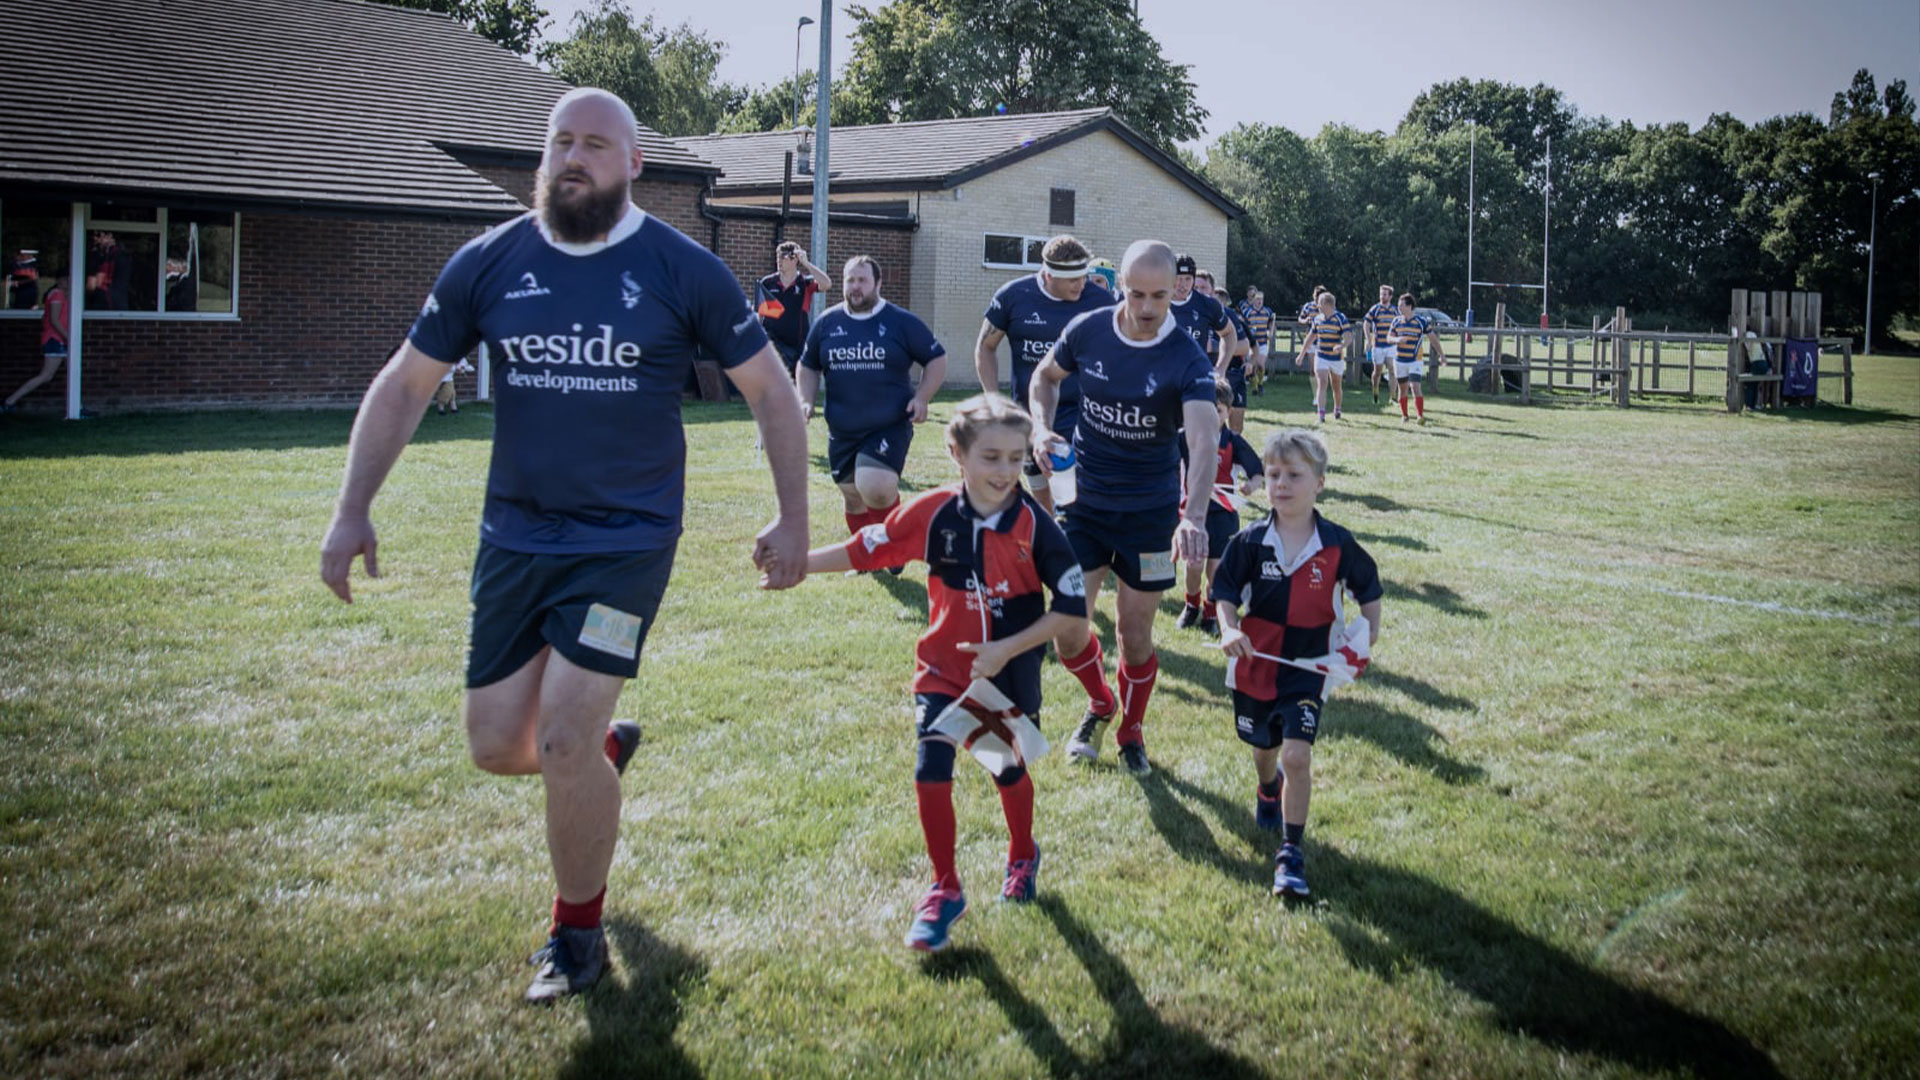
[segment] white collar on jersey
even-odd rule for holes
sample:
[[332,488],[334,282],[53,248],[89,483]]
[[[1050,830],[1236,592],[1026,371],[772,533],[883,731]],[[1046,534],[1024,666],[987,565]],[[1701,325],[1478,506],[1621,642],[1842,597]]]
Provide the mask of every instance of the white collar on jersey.
[[1125,310],[1125,302],[1114,306],[1112,320],[1116,337],[1123,343],[1134,348],[1150,348],[1166,340],[1175,328],[1176,322],[1170,310],[1163,318],[1159,330],[1154,338],[1144,341],[1134,340],[1125,333],[1121,325],[1121,320]]
[[553,236],[543,219],[536,213],[533,220],[541,235],[551,246],[565,254],[576,256],[592,255],[627,239],[641,228],[647,216],[645,212],[629,202],[624,215],[609,231],[605,240],[583,243],[573,243],[560,241]]
[[839,306],[848,317],[860,321],[871,318],[881,312],[887,305],[887,301],[882,297],[876,299],[874,306],[865,313],[855,313],[842,302]]
[[1266,540],[1275,557],[1275,561],[1281,564],[1282,573],[1290,576],[1300,568],[1305,562],[1324,548],[1320,535],[1320,517],[1315,509],[1313,520],[1313,532],[1309,539],[1291,561],[1286,560],[1281,541],[1278,514],[1270,510],[1267,516],[1268,530]]

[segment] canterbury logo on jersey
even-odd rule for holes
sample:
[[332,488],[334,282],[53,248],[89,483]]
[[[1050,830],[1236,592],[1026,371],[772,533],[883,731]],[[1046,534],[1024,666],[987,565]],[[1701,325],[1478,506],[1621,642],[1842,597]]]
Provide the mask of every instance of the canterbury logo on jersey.
[[499,345],[510,363],[573,365],[632,368],[637,367],[642,356],[642,346],[630,341],[615,342],[611,325],[600,324],[598,336],[581,337],[581,324],[573,324],[573,334],[540,335],[533,334],[500,338]]
[[534,274],[528,272],[522,274],[520,280],[520,288],[506,292],[503,297],[508,300],[513,300],[539,296],[550,295],[550,290],[539,285]]

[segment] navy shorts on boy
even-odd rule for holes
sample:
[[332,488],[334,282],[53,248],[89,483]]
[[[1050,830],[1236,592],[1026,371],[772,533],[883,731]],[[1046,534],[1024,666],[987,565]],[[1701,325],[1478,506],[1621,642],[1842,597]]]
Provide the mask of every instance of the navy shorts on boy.
[[[1050,611],[1083,618],[1087,614],[1082,572],[1057,524],[1023,491],[1012,506],[992,516],[975,512],[960,483],[929,491],[893,509],[884,522],[864,528],[843,545],[855,570],[901,567],[918,558],[928,564],[929,625],[916,646],[913,693],[963,696],[971,682],[972,655],[956,648],[960,644],[1006,639],[1028,628]],[[1009,660],[991,682],[1029,717],[1037,717],[1041,702],[1041,644]]]
[[512,675],[548,645],[578,667],[629,679],[637,673],[639,655],[666,588],[675,554],[675,545],[641,552],[563,555],[518,552],[482,542],[475,560],[471,589],[473,609],[467,679],[469,689],[490,685]]
[[[1272,514],[1245,529],[1231,540],[1216,572],[1210,599],[1229,602],[1239,608],[1241,629],[1248,635],[1255,651],[1289,659],[1313,659],[1330,653],[1334,625],[1345,623],[1344,595],[1363,605],[1379,599],[1383,592],[1374,560],[1348,531],[1314,512],[1315,534],[1290,563],[1285,559]],[[1326,676],[1255,657],[1230,659],[1227,670],[1228,687],[1255,700],[1271,702],[1290,697],[1325,697]]]
[[549,238],[535,215],[525,214],[467,243],[448,261],[408,336],[415,349],[451,365],[484,341],[491,349],[495,402],[495,435],[481,527],[484,542],[520,552],[564,554],[647,551],[670,547],[682,531],[685,443],[679,406],[697,345],[731,369],[767,347],[767,339],[731,271],[715,255],[659,220],[631,207],[602,244],[562,245]]
[[831,474],[836,483],[852,483],[856,469],[862,465],[884,468],[898,475],[903,471],[913,435],[912,420],[903,417],[895,424],[872,431],[845,433],[829,428],[828,453]]
[[1277,747],[1286,739],[1293,739],[1312,744],[1316,739],[1322,712],[1323,700],[1314,694],[1292,694],[1273,700],[1261,700],[1235,690],[1232,695],[1237,735],[1242,741],[1255,748],[1270,749]]
[[945,355],[945,349],[917,316],[880,298],[868,313],[854,315],[842,303],[826,310],[809,330],[799,364],[824,376],[825,418],[830,435],[857,439],[910,420],[908,409],[915,393],[910,370]]

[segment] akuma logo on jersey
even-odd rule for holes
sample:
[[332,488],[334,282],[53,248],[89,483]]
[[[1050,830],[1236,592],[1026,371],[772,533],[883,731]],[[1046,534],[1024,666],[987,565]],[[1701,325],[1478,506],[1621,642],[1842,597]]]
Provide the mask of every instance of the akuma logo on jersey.
[[512,300],[549,295],[552,291],[539,285],[534,274],[530,272],[521,274],[520,283],[520,288],[504,293],[504,299]]
[[633,279],[628,271],[622,271],[620,278],[620,291],[622,303],[629,310],[635,308],[640,300],[644,291],[642,287]]
[[1081,370],[1088,377],[1105,381],[1109,378],[1104,372],[1102,361],[1096,359],[1091,364],[1083,366]]
[[1046,326],[1046,320],[1038,311],[1029,313],[1026,319],[1022,320],[1024,325],[1037,326]]
[[435,314],[440,311],[440,306],[435,295],[430,293],[423,304],[420,315],[425,316]]

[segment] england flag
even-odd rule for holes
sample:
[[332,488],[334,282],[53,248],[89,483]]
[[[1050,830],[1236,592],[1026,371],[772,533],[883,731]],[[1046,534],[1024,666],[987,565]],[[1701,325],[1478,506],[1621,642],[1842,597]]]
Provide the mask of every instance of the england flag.
[[1046,755],[1051,745],[1036,725],[987,679],[974,679],[964,694],[938,716],[930,727],[971,752],[988,771],[996,776],[1017,765],[1031,763]]

